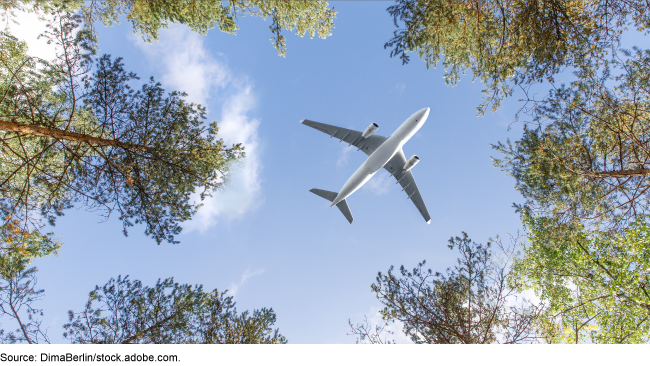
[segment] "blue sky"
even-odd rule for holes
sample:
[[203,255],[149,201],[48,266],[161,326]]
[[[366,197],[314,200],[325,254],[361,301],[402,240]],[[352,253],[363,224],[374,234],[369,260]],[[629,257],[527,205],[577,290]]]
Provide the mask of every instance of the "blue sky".
[[[61,334],[69,310],[81,311],[90,290],[121,274],[151,285],[159,278],[173,277],[180,283],[203,284],[206,289],[230,290],[240,311],[272,306],[277,315],[277,326],[290,343],[354,343],[347,322],[374,319],[381,305],[369,289],[379,271],[386,272],[391,265],[412,268],[425,258],[429,267],[440,272],[454,263],[455,253],[446,248],[448,239],[465,231],[476,241],[485,241],[490,237],[516,232],[521,225],[511,203],[523,201],[514,188],[514,180],[492,166],[490,157],[496,154],[488,144],[520,136],[519,128],[507,129],[520,105],[516,97],[508,99],[498,112],[477,118],[475,107],[481,102],[483,86],[466,75],[454,89],[444,84],[442,68],[428,70],[415,54],[405,67],[382,47],[395,28],[386,10],[391,2],[333,2],[338,14],[332,36],[324,40],[301,38],[287,31],[287,58],[279,57],[269,41],[269,21],[248,17],[240,18],[236,37],[213,30],[205,37],[176,24],[161,33],[160,41],[147,45],[134,35],[129,23],[101,29],[100,52],[122,57],[127,69],[136,72],[144,82],[152,75],[168,90],[188,91],[188,99],[208,106],[208,121],[219,120],[224,140],[245,143],[249,157],[235,171],[231,184],[206,203],[192,222],[186,223],[178,245],[160,244],[143,235],[144,227],[135,225],[124,238],[117,216],[102,223],[98,214],[81,209],[68,211],[52,229],[65,243],[58,255],[37,260],[40,287],[45,289],[44,320],[53,342],[65,342]],[[312,187],[336,192],[367,156],[297,122],[304,118],[363,131],[373,121],[380,126],[377,134],[388,136],[412,113],[424,107],[432,108],[426,124],[403,148],[407,157],[417,153],[422,161],[412,170],[432,218],[429,226],[384,170],[347,200],[356,221],[351,225],[327,201],[308,192]],[[47,53],[44,46],[32,42],[34,51]],[[396,333],[398,341],[408,341]]]

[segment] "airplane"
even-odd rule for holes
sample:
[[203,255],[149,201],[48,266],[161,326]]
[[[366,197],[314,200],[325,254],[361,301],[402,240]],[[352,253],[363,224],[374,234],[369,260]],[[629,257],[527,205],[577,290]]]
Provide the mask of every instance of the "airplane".
[[414,113],[402,123],[392,135],[386,137],[374,134],[379,126],[373,122],[363,133],[352,130],[304,119],[299,122],[329,135],[330,137],[340,139],[339,143],[344,141],[357,147],[369,156],[365,162],[358,168],[346,182],[338,193],[319,189],[310,189],[311,192],[332,202],[331,207],[336,205],[350,223],[354,220],[346,200],[349,196],[361,187],[378,171],[383,167],[392,174],[407,194],[425,220],[429,224],[431,219],[414,179],[413,174],[409,171],[421,160],[414,154],[410,159],[406,160],[402,147],[423,125],[429,114],[431,108],[424,108]]

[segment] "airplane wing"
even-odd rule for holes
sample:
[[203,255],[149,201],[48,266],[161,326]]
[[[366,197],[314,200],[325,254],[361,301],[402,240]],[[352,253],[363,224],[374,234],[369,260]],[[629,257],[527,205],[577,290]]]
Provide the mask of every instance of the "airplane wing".
[[327,134],[334,138],[338,139],[341,142],[345,142],[358,148],[368,155],[370,155],[388,138],[386,137],[374,134],[365,139],[361,137],[363,132],[356,131],[326,124],[305,119],[299,122]]
[[402,173],[402,170],[407,161],[402,149],[401,148],[385,166],[383,167],[393,175],[406,193],[408,197],[412,201],[427,223],[430,223],[431,218],[426,207],[415,181],[413,174],[409,171]]

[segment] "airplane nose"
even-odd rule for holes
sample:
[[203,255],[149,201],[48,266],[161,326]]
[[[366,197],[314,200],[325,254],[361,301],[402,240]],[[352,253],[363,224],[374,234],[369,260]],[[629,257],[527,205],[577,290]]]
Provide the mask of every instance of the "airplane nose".
[[420,113],[420,118],[417,118],[422,121],[427,119],[426,118],[428,117],[430,110],[431,109],[427,107],[419,111]]

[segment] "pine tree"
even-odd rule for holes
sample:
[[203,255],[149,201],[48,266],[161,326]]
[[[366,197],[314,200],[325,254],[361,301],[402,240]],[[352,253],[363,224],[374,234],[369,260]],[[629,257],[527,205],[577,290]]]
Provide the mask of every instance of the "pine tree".
[[522,207],[535,214],[550,218],[560,223],[580,222],[589,229],[610,230],[624,230],[630,222],[637,221],[648,214],[650,161],[647,143],[650,133],[650,51],[637,49],[632,52],[620,52],[622,56],[613,58],[601,72],[583,71],[576,74],[578,81],[552,89],[547,96],[538,100],[530,100],[526,110],[533,119],[525,125],[523,137],[514,143],[506,142],[493,146],[505,156],[494,160],[495,164],[516,179],[516,186],[527,201]]
[[173,237],[181,231],[180,222],[190,219],[199,206],[190,200],[190,195],[197,190],[203,199],[222,186],[228,175],[229,163],[243,155],[243,148],[239,143],[227,148],[218,135],[217,122],[205,124],[205,108],[186,102],[184,93],[174,92],[166,94],[160,84],[151,79],[137,91],[132,85],[139,77],[124,69],[120,58],[113,60],[107,55],[101,56],[91,70],[94,37],[88,30],[75,31],[81,21],[80,17],[58,12],[45,36],[61,50],[56,60],[49,62],[28,56],[25,43],[6,33],[1,34],[0,116],[0,208],[5,217],[10,216],[21,222],[24,231],[39,229],[42,217],[52,223],[66,209],[78,205],[108,216],[115,211],[122,222],[125,236],[129,226],[140,223],[146,226],[145,233],[159,242],[166,241],[177,244]]
[[236,343],[264,343],[268,344],[285,343],[287,339],[271,328],[276,320],[276,316],[272,309],[254,310],[252,314],[246,311],[238,315],[233,299],[224,292],[213,291],[208,293],[204,292],[202,286],[180,285],[169,278],[163,281],[159,280],[154,287],[143,286],[140,281],[130,281],[127,276],[109,280],[105,285],[90,292],[88,301],[83,311],[76,313],[70,310],[69,317],[70,323],[66,324],[64,336],[73,343],[207,343],[211,344]]
[[[538,317],[544,310],[543,304],[537,305],[525,299],[517,300],[518,293],[509,286],[512,275],[509,269],[509,263],[514,254],[515,246],[505,247],[498,238],[495,242],[502,250],[505,257],[495,258],[492,252],[492,241],[485,244],[475,243],[464,232],[462,237],[450,238],[448,248],[458,250],[460,254],[455,267],[447,270],[446,275],[425,268],[426,261],[421,262],[411,272],[401,265],[398,273],[394,273],[392,265],[387,274],[378,273],[376,282],[370,287],[384,307],[380,312],[386,325],[396,321],[402,322],[404,333],[415,343],[471,344],[478,343],[524,343],[535,342],[538,338],[536,324]],[[382,337],[385,326],[372,329],[366,324],[354,326],[350,324],[353,334],[359,336],[359,342],[367,340],[372,343],[386,343],[386,336]]]

